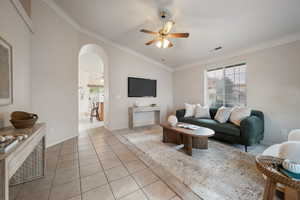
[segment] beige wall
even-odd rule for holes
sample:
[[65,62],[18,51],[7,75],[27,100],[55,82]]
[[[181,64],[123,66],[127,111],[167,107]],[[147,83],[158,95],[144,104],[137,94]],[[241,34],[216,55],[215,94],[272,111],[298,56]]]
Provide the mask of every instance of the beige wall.
[[0,115],[4,117],[6,126],[10,125],[9,121],[11,112],[17,110],[21,110],[30,111],[30,40],[31,34],[29,30],[22,19],[18,14],[11,2],[8,0],[0,0],[0,36],[12,45],[13,49],[13,104],[8,106],[0,106]]
[[47,144],[50,145],[75,136],[78,134],[78,97],[77,93],[78,83],[78,34],[73,28],[54,13],[43,1],[37,0],[32,0],[32,16],[35,32],[32,38],[32,77],[31,82],[32,108],[40,117],[40,121],[47,122]]
[[[104,42],[82,33],[76,30],[42,1],[38,0],[33,0],[32,15],[35,32],[32,42],[32,100],[33,110],[39,114],[41,121],[45,121],[48,125],[48,145],[52,145],[65,139],[76,136],[78,132],[78,55],[81,47],[87,44],[95,44],[101,47],[107,56],[104,60],[105,80],[109,88],[109,105],[105,108],[106,112],[106,124],[108,128],[113,129],[128,128],[128,106],[131,106],[136,99],[127,98],[127,76],[133,76],[149,78],[158,80],[158,97],[150,99],[149,101],[161,105],[162,109],[162,120],[166,118],[166,113],[172,109],[173,98],[172,87],[172,73],[140,57],[136,56]],[[147,118],[140,117],[141,122]]]
[[176,108],[182,107],[184,102],[204,103],[204,70],[208,68],[224,66],[243,62],[247,62],[247,90],[248,106],[254,109],[262,110],[265,114],[266,121],[265,124],[265,143],[274,143],[286,140],[286,135],[291,129],[300,128],[300,117],[299,119],[300,108],[299,104],[300,100],[300,41],[259,51],[241,56],[212,63],[205,64],[184,70],[176,71],[173,76],[174,96],[174,104]]

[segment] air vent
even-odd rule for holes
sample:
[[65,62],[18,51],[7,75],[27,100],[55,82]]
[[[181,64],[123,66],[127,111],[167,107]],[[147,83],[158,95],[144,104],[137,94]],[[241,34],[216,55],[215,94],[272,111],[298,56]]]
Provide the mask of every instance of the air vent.
[[211,50],[210,51],[210,52],[214,52],[222,50],[224,48],[221,46],[219,46]]

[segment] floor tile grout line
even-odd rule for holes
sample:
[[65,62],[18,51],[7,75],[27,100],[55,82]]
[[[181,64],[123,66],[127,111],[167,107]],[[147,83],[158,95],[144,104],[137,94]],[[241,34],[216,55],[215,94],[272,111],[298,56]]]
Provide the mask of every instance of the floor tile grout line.
[[[56,172],[58,164],[58,158],[57,159],[56,164],[54,172],[54,175],[51,182],[51,185],[48,196],[48,200],[50,200],[51,195],[53,187],[54,187],[54,181],[56,176]],[[63,143],[61,144],[60,145],[58,156],[59,157],[61,154],[62,147]]]
[[[126,167],[129,173],[129,176],[131,176],[138,186],[140,190],[144,193],[147,199],[150,199],[143,189],[144,188],[159,181],[160,180],[161,181],[172,191],[174,192],[175,196],[178,195],[175,191],[168,186],[169,185],[165,183],[158,175],[153,172],[153,170],[151,170],[148,165],[142,160],[132,151],[130,150],[132,149],[128,148],[126,144],[125,144],[117,137],[111,132],[112,135],[117,138],[120,142],[121,143],[132,153],[138,158],[138,161],[140,161],[147,167],[145,168],[131,173],[125,164],[119,157],[117,153],[116,153],[114,149],[113,150],[114,152],[125,167],[125,169]],[[133,174],[141,171],[147,169],[147,168],[150,169],[151,172],[155,174],[159,180],[156,181],[153,182],[143,186],[140,186],[137,182],[133,176]],[[135,161],[131,161],[129,162],[133,162]],[[170,199],[173,198],[172,196]],[[132,194],[131,192],[130,194]]]
[[[172,189],[155,173],[153,171],[146,163],[142,160],[129,148],[128,148],[126,144],[125,144],[117,137],[111,132],[110,132],[114,137],[118,139],[118,141],[122,144],[132,153],[136,156],[138,160],[128,161],[130,162],[139,161],[143,163],[146,167],[146,168],[141,169],[131,173],[128,169],[124,162],[120,159],[118,154],[117,154],[113,148],[111,148],[114,154],[116,154],[116,155],[118,159],[127,170],[129,172],[129,176],[125,176],[110,182],[108,181],[109,186],[110,184],[110,183],[130,176],[135,182],[137,185],[139,189],[136,190],[119,198],[119,199],[134,193],[139,190],[141,190],[147,199],[149,200],[150,197],[145,193],[144,188],[160,181],[164,183],[170,190],[174,192],[174,196],[172,196],[169,200],[176,196],[178,196],[178,194]],[[140,186],[137,182],[135,178],[134,179],[133,174],[141,171],[147,169],[148,169],[159,179],[155,181],[150,183],[143,186]],[[107,143],[108,145],[112,147],[113,144]],[[121,166],[118,166],[110,168],[111,169],[118,167],[120,167]],[[104,172],[105,174],[105,171]]]
[[[166,184],[167,187],[176,194],[175,197],[176,195],[179,196],[181,198],[179,194],[169,186],[169,184],[161,178],[160,177],[160,176],[151,169],[142,159],[140,159],[138,155],[137,155],[133,152],[146,166],[150,169],[152,173],[153,173],[165,184]],[[126,138],[122,135],[118,135],[123,138],[127,141],[134,147],[136,146],[133,144]],[[124,143],[116,136],[114,137],[118,138],[119,141],[127,147],[125,148],[127,148],[132,152],[130,148],[127,146],[130,146]],[[116,135],[113,132],[111,133],[114,135]]]
[[[83,199],[83,193],[82,186],[81,175],[81,171],[80,168],[81,170],[80,166],[81,168],[80,163],[79,148],[78,150],[78,163],[79,177],[80,191],[80,198]],[[79,139],[77,136],[78,139],[76,143],[78,149],[78,145]]]
[[[109,182],[108,178],[107,176],[108,184],[109,184],[113,194],[114,194],[114,193],[111,187],[110,183],[121,179],[123,178],[130,177],[132,178],[138,187],[138,189],[134,191],[119,198],[120,199],[128,195],[132,194],[137,191],[140,190],[145,194],[146,198],[149,200],[149,197],[144,193],[143,188],[143,187],[140,186],[132,175],[132,174],[136,172],[131,173],[125,164],[119,157],[119,156],[115,151],[113,148],[110,149],[112,149],[113,153],[117,156],[118,159],[121,163],[124,168],[125,166],[125,168],[129,174],[127,175],[129,176],[125,176],[117,179],[113,181]],[[112,132],[110,132],[114,137],[118,139],[119,142],[123,144],[118,138],[114,136]],[[114,144],[106,143],[111,147],[113,146],[112,145]],[[126,147],[130,152],[134,154],[130,149]],[[109,168],[112,169],[120,166],[116,166],[116,167]],[[116,196],[115,199],[117,199]],[[145,166],[147,167],[146,164]],[[104,172],[105,174],[105,169]],[[140,171],[142,170],[137,170]]]
[[[120,159],[118,154],[116,153],[114,149],[113,150],[113,151],[117,156],[119,160],[127,170],[129,173],[129,175],[134,181],[139,188],[140,189],[142,189],[139,185],[135,179],[132,175],[134,173],[131,173],[125,163]],[[112,135],[119,140],[119,142],[123,144],[116,136],[115,137],[111,131],[111,133]],[[126,147],[130,152],[134,154],[130,149]],[[111,143],[110,146],[112,146]]]
[[[56,185],[52,187],[54,187],[62,185],[67,184],[74,181],[78,179],[80,179],[80,173],[79,176],[79,177],[72,179],[69,180],[65,182],[57,184],[54,184]],[[58,170],[67,170],[63,168],[61,169],[57,167],[56,166],[55,175],[56,176]],[[76,166],[71,167],[72,168],[77,168],[78,172],[79,173],[79,169],[78,165]],[[76,160],[71,160],[74,161],[79,162],[77,158],[77,160],[75,159]],[[75,154],[76,154],[76,152],[72,153]],[[58,161],[57,166],[59,163]],[[71,168],[69,167],[67,167],[67,168]]]
[[[100,160],[98,153],[96,152],[98,160],[103,170],[104,174],[104,175],[106,178],[108,185],[109,188],[115,200],[117,200],[117,199],[114,193],[110,184],[107,176],[104,171],[104,169]],[[91,137],[89,133],[88,134],[89,139],[91,142],[94,150],[96,151],[95,146],[93,142],[90,138]]]

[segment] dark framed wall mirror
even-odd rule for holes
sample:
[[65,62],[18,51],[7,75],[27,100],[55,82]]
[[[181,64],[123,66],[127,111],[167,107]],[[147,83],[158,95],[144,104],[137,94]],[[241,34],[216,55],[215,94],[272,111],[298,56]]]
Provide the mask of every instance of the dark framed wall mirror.
[[0,106],[3,106],[8,105],[13,103],[13,80],[12,82],[13,76],[12,67],[13,63],[12,54],[12,47],[5,39],[0,36]]

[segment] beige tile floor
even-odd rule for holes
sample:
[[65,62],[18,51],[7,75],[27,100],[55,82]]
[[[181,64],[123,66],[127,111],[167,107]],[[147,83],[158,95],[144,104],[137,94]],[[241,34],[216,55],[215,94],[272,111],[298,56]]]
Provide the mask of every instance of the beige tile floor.
[[14,194],[11,199],[18,200],[181,200],[171,188],[170,188],[149,168],[132,152],[111,133],[103,128],[96,131],[84,131],[79,138],[69,140],[47,149],[47,177],[21,185],[14,189]]

